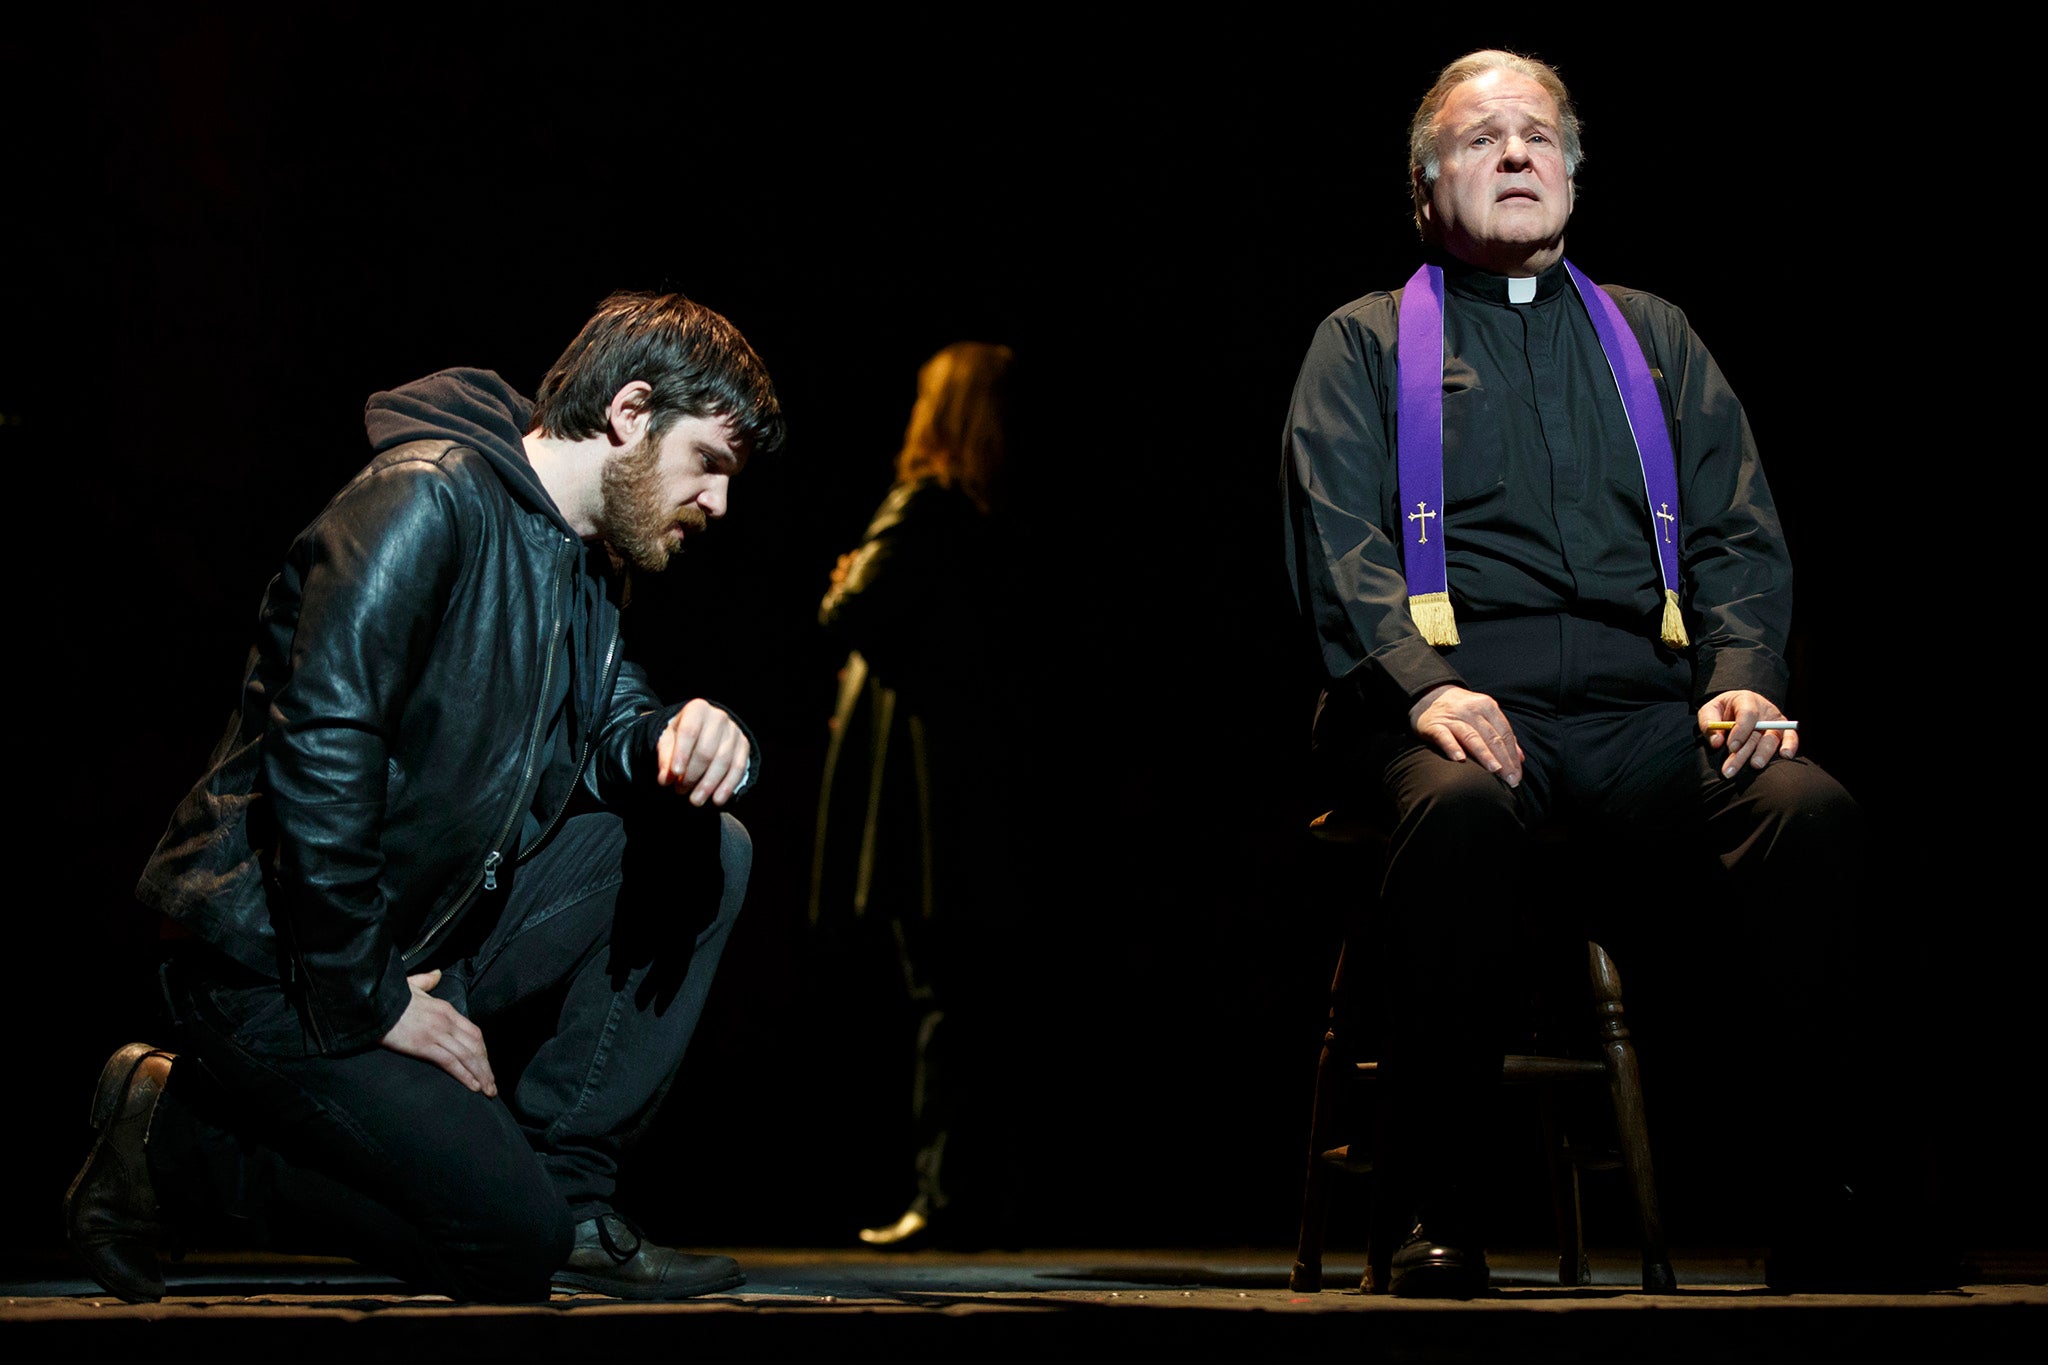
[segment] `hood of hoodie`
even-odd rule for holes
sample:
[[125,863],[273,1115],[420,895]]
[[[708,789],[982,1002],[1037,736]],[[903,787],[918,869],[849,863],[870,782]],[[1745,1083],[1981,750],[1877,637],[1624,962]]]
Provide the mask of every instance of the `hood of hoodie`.
[[451,440],[484,455],[520,503],[549,516],[567,535],[576,535],[535,474],[524,453],[523,437],[532,425],[533,404],[494,371],[463,367],[446,369],[398,388],[372,394],[365,404],[365,426],[373,451],[379,453],[418,439]]
[[573,543],[581,546],[564,600],[570,703],[536,778],[534,805],[542,811],[560,811],[577,779],[586,736],[592,733],[610,681],[609,655],[617,633],[617,588],[606,572],[606,556],[592,551],[565,519],[526,459],[522,437],[531,426],[533,404],[491,370],[453,367],[392,390],[375,393],[365,403],[365,428],[377,454],[418,439],[446,439],[478,452],[489,461],[519,504],[547,516]]

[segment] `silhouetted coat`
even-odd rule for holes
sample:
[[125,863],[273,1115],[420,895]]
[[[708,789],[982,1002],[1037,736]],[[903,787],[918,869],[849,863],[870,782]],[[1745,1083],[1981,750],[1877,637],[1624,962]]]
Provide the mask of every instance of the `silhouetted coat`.
[[918,920],[931,920],[976,876],[977,850],[1002,804],[1002,776],[995,738],[1000,724],[993,626],[1000,617],[1002,567],[990,519],[967,495],[932,479],[894,485],[871,521],[846,576],[820,603],[819,623],[849,651],[840,679],[820,798],[810,906],[812,922],[876,911]]

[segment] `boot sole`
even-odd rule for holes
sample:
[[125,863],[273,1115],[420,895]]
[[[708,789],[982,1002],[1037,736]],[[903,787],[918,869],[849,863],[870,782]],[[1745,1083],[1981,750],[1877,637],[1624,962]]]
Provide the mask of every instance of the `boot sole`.
[[691,1298],[738,1288],[746,1283],[745,1273],[737,1273],[686,1291],[674,1290],[667,1292],[634,1292],[615,1283],[603,1283],[592,1277],[557,1274],[551,1282],[554,1289],[600,1294],[615,1298],[642,1301],[667,1301]]

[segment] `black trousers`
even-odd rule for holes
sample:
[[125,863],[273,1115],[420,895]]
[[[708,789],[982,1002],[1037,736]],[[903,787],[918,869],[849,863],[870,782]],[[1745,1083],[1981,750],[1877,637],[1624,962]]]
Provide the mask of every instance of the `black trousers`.
[[178,1059],[148,1142],[152,1177],[172,1222],[286,1252],[347,1255],[431,1292],[491,1301],[543,1298],[569,1247],[574,1223],[611,1207],[621,1155],[661,1105],[697,1023],[746,888],[752,845],[735,817],[678,805],[629,820],[598,810],[571,816],[538,854],[501,879],[499,896],[471,910],[453,943],[419,968],[443,970],[435,990],[483,1028],[500,1091],[494,1099],[469,1090],[438,1067],[379,1047],[340,1057],[312,1052],[286,992],[202,948],[173,952],[161,972]]
[[[1526,755],[1522,782],[1514,789],[1473,761],[1453,762],[1411,732],[1376,734],[1353,751],[1353,778],[1390,830],[1383,880],[1360,936],[1367,960],[1346,966],[1353,987],[1366,989],[1383,1059],[1383,1187],[1437,1238],[1484,1243],[1484,1203],[1473,1186],[1490,1157],[1489,1115],[1532,961],[1575,980],[1567,953],[1598,937],[1629,979],[1637,953],[1708,957],[1732,971],[1726,1018],[1713,1023],[1755,1083],[1730,1099],[1764,1122],[1773,1170],[1757,1173],[1778,1185],[1817,1184],[1847,1159],[1849,1060],[1859,1018],[1853,954],[1867,851],[1863,812],[1841,784],[1803,757],[1721,776],[1725,750],[1710,748],[1696,729],[1689,664],[1645,635],[1577,617],[1460,624],[1463,642],[1450,656],[1472,685],[1500,702]],[[1807,1064],[1789,1066],[1760,1044],[1776,1029],[1798,1032]],[[1563,849],[1543,836],[1563,830]]]

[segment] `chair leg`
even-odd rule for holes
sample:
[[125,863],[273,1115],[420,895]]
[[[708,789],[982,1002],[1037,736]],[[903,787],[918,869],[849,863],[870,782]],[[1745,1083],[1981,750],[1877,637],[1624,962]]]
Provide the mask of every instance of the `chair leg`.
[[1585,1248],[1578,1166],[1567,1154],[1558,1120],[1556,1095],[1550,1086],[1542,1086],[1539,1101],[1558,1252],[1558,1282],[1562,1285],[1575,1287],[1591,1284],[1590,1267]]
[[1589,965],[1603,1055],[1606,1065],[1622,1162],[1631,1184],[1641,1226],[1643,1289],[1647,1292],[1671,1292],[1677,1288],[1665,1241],[1652,1166],[1638,1063],[1624,1016],[1618,971],[1600,944],[1588,942]]
[[1346,1067],[1332,1064],[1337,1047],[1337,1032],[1334,1022],[1326,1034],[1317,1064],[1301,1215],[1295,1261],[1289,1277],[1290,1290],[1300,1293],[1318,1293],[1322,1287],[1322,1263],[1329,1199],[1329,1165],[1324,1159],[1334,1087]]

